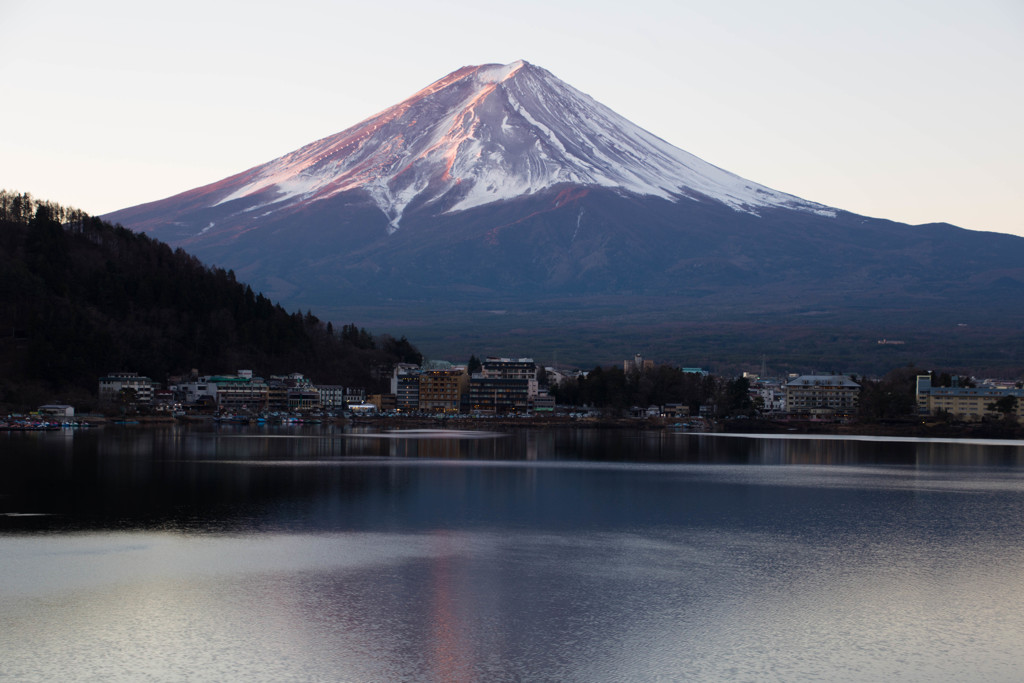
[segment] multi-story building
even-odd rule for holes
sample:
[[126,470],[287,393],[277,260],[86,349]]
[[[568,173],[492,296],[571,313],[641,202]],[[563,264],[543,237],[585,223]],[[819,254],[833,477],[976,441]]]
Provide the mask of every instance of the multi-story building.
[[394,369],[391,380],[391,392],[396,398],[396,409],[401,412],[416,412],[419,408],[419,381],[420,369],[418,365],[403,363],[398,363]]
[[979,421],[987,416],[994,417],[1002,414],[994,408],[997,403],[1009,396],[1016,397],[1015,417],[1020,422],[1024,417],[1024,389],[1012,389],[989,386],[975,387],[932,387],[931,375],[918,375],[916,386],[916,396],[918,409],[921,414],[935,415],[940,412],[947,413],[960,420],[969,421]]
[[532,409],[535,413],[542,414],[554,414],[556,406],[556,399],[545,390],[541,390],[533,400],[532,405]]
[[184,404],[194,405],[200,403],[207,403],[216,406],[217,398],[217,385],[209,382],[207,377],[197,377],[175,383],[169,387],[173,393],[176,400]]
[[690,410],[688,405],[680,403],[668,403],[663,406],[662,413],[666,418],[688,418],[690,415]]
[[418,400],[419,410],[433,412],[459,412],[462,396],[468,384],[468,378],[464,367],[457,367],[445,362],[433,361],[424,365],[419,378],[419,391]]
[[[300,373],[291,373],[287,375],[272,375],[267,383],[268,388],[267,409],[274,411],[307,411],[319,409],[324,406],[320,387],[314,386],[311,380]],[[337,387],[338,391],[343,391],[343,387]],[[332,390],[327,386],[328,393]]]
[[538,395],[537,367],[532,358],[521,358],[517,359],[489,357],[482,363],[482,371],[471,378],[469,402],[471,410],[496,414],[527,411],[530,405]]
[[321,397],[317,388],[310,384],[303,384],[288,388],[288,410],[303,412],[320,409],[321,405]]
[[414,412],[419,410],[420,380],[419,374],[401,376],[397,378],[395,394],[396,396],[396,410],[403,412]]
[[162,412],[170,412],[180,407],[175,397],[175,393],[169,389],[159,389],[154,392],[153,402],[152,404],[155,411]]
[[276,376],[272,376],[267,380],[268,392],[267,411],[286,411],[288,408],[288,395],[289,387],[287,381],[282,377]]
[[759,409],[764,412],[777,413],[786,411],[786,392],[784,386],[778,380],[771,380],[759,379],[751,384],[752,398],[757,406],[757,401],[759,398],[760,404]]
[[216,399],[218,408],[225,411],[234,412],[240,411],[255,412],[267,410],[269,392],[267,383],[260,377],[253,377],[250,372],[234,375],[218,375],[207,377],[207,384],[216,386]]
[[221,410],[232,412],[256,412],[266,410],[268,406],[269,392],[268,384],[261,377],[254,377],[252,371],[240,370],[237,375],[219,375],[199,377],[170,386],[176,399],[188,404],[208,403],[214,405]]
[[628,359],[623,362],[623,369],[624,373],[629,374],[632,372],[636,372],[643,373],[654,369],[654,361],[644,359],[641,354],[637,353],[633,359]]
[[115,402],[120,397],[122,390],[131,390],[135,392],[135,403],[139,405],[148,405],[152,403],[154,391],[156,384],[148,377],[140,376],[136,373],[123,372],[119,373],[111,373],[104,377],[99,378],[99,388],[98,395],[101,402]]
[[345,387],[341,385],[317,385],[316,388],[319,393],[320,403],[320,407],[325,410],[341,410],[344,406]]
[[516,412],[527,412],[529,404],[529,398],[526,380],[493,378],[478,374],[473,376],[470,382],[470,408],[475,412],[485,412],[497,414]]
[[396,411],[396,395],[389,393],[383,394],[372,394],[367,396],[367,402],[372,404],[377,407],[378,412],[385,413]]
[[816,415],[851,415],[856,409],[861,386],[845,375],[802,375],[788,382],[785,386],[785,394],[786,408],[789,413]]
[[346,408],[349,408],[356,405],[362,405],[366,403],[366,392],[365,388],[357,387],[346,387],[344,390],[344,404]]

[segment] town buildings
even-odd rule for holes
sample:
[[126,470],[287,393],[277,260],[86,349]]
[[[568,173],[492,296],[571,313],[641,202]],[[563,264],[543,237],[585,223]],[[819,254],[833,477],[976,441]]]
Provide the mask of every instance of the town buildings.
[[[317,384],[301,374],[272,375],[266,380],[245,369],[233,374],[200,376],[196,370],[186,377],[171,377],[165,390],[149,378],[130,372],[111,373],[99,379],[99,394],[106,403],[129,403],[156,411],[184,409],[249,414],[264,412],[338,412],[360,406],[359,411],[373,410],[403,414],[550,414],[555,412],[555,399],[540,386],[542,376],[560,377],[552,367],[541,373],[532,358],[487,357],[471,377],[466,366],[436,360],[419,365],[400,363],[393,370],[389,392],[368,397],[365,387]],[[843,419],[856,414],[861,386],[845,374],[791,376],[790,381],[768,380],[747,372],[744,377],[751,382],[748,393],[756,411],[763,415],[785,415],[799,419]],[[1014,382],[986,383],[979,387],[933,387],[930,374],[916,378],[916,411],[922,415],[946,415],[959,420],[976,421],[1010,415],[1024,422],[1024,389]],[[675,403],[634,409],[633,413],[679,419],[692,414],[710,418],[720,414],[717,403],[721,395],[708,395],[699,406]],[[636,357],[630,367],[643,375],[648,362]],[[699,369],[680,368],[684,372],[708,373]]]
[[487,357],[481,364],[480,371],[469,377],[466,366],[453,365],[444,361],[431,361],[421,366],[401,363],[394,368],[391,380],[391,390],[396,410],[401,413],[427,412],[436,413],[464,412],[497,414],[524,413],[528,411],[554,413],[554,398],[540,390],[537,364],[530,358]]
[[1013,407],[1012,414],[1018,422],[1024,419],[1024,389],[991,386],[971,387],[959,387],[957,380],[952,387],[933,387],[931,375],[918,375],[916,385],[916,400],[919,413],[927,415],[947,414],[959,420],[968,421],[979,421],[987,417],[997,417],[1003,414],[996,408],[1000,401],[1011,397],[1010,403]]
[[315,385],[312,380],[299,373],[284,375],[272,375],[266,380],[253,374],[251,370],[240,370],[234,375],[198,376],[198,372],[187,378],[170,378],[169,388],[178,404],[185,406],[199,406],[226,412],[253,413],[266,411],[297,412],[341,410],[352,404],[365,402],[366,396],[365,389],[338,385]]

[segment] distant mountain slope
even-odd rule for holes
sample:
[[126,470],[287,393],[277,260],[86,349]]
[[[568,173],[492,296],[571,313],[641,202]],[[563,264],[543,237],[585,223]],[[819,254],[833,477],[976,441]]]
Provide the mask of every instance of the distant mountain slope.
[[[605,332],[614,358],[636,346],[626,335],[656,343],[663,352],[693,352],[683,343],[687,325],[699,320],[737,326],[769,316],[759,347],[778,353],[779,329],[815,329],[823,322],[872,337],[927,331],[928,355],[940,349],[940,335],[951,326],[985,328],[999,362],[1024,363],[1011,339],[1024,323],[1019,301],[1024,289],[1024,238],[968,231],[947,225],[912,226],[860,216],[785,194],[731,174],[659,139],[536,66],[517,62],[461,68],[368,120],[280,158],[205,187],[110,214],[109,219],[180,246],[207,262],[224,267],[290,306],[313,307],[322,315],[407,331],[434,353],[464,352],[458,345],[473,337],[484,352],[530,343],[532,329],[567,360],[605,361],[579,349],[578,336]],[[751,340],[752,333],[723,332],[718,338],[728,349]],[[475,315],[480,311],[506,311],[493,317]],[[793,362],[816,362],[807,354]]]
[[113,371],[135,371],[162,382],[169,373],[184,373],[194,368],[210,374],[248,368],[267,373],[303,372],[323,383],[372,385],[374,367],[396,361],[396,351],[414,349],[389,337],[329,334],[324,324],[310,314],[290,313],[236,280],[233,272],[205,267],[196,258],[150,238],[115,227],[83,213],[33,199],[28,195],[0,191],[0,381],[0,405],[38,405],[57,396],[89,403],[99,377]]

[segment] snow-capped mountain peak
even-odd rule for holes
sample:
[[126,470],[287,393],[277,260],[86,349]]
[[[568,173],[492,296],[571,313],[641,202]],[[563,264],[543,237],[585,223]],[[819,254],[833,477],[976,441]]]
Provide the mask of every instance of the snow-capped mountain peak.
[[505,65],[466,66],[431,84],[404,101],[344,131],[318,141],[222,183],[218,206],[246,197],[260,200],[247,202],[246,212],[323,199],[356,189],[365,191],[387,217],[392,231],[397,230],[404,213],[414,201],[448,213],[531,194],[561,184],[603,187],[673,200],[715,200],[739,211],[755,213],[761,207],[779,206],[829,215],[829,208],[766,188],[713,166],[642,129],[540,68],[521,60]]

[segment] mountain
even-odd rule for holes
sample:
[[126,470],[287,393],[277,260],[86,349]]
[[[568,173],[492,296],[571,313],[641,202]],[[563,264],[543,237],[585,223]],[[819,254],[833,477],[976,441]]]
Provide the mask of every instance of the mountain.
[[[901,362],[908,357],[956,363],[1024,364],[1019,299],[1024,292],[1024,239],[944,225],[911,226],[857,215],[785,194],[726,172],[652,135],[535,65],[519,63],[463,67],[364,122],[237,175],[166,199],[118,211],[105,217],[191,252],[206,262],[233,269],[240,278],[288,305],[314,308],[322,315],[408,333],[434,353],[549,351],[578,362],[627,356],[638,348],[683,361],[770,354],[789,363],[852,362],[850,344],[862,362]],[[878,340],[896,335],[906,348],[879,350]]]

